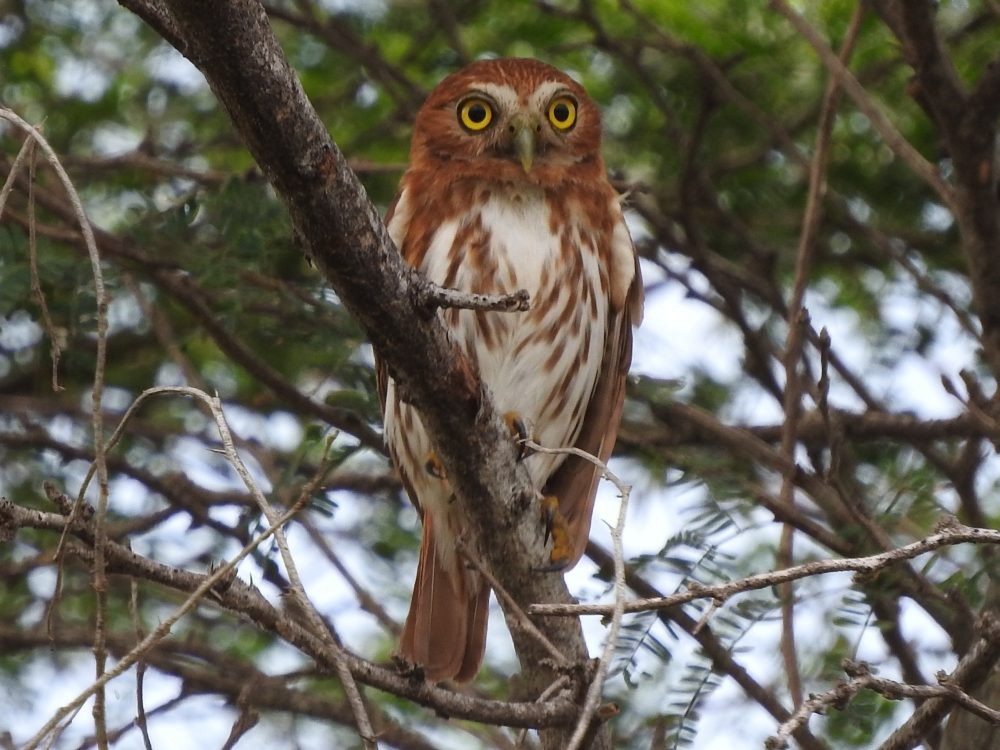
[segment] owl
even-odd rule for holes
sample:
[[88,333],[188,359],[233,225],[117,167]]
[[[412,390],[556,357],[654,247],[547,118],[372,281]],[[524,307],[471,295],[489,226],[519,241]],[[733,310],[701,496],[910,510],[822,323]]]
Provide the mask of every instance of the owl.
[[[631,359],[632,326],[642,317],[642,288],[635,251],[622,213],[620,197],[608,180],[601,152],[601,122],[598,108],[578,83],[552,66],[533,59],[478,60],[444,79],[430,94],[415,118],[409,164],[386,220],[390,236],[410,265],[441,286],[472,293],[499,294],[525,289],[530,293],[530,310],[516,313],[458,309],[439,310],[440,320],[489,388],[497,409],[544,447],[578,447],[606,461],[610,455],[618,432],[626,373]],[[490,587],[456,552],[468,526],[417,411],[403,400],[384,366],[379,367],[387,449],[422,520],[422,538],[416,580],[399,648],[401,657],[422,667],[427,680],[472,680],[483,658]],[[591,463],[577,457],[536,453],[523,458],[534,487],[555,506],[553,563],[561,569],[575,564],[585,549],[600,471]]]

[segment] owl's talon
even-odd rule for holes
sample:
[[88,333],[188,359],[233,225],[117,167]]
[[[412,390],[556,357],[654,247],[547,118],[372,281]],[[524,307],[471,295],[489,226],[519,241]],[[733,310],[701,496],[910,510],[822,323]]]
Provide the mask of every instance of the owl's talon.
[[424,466],[426,472],[430,475],[440,480],[447,480],[447,472],[444,466],[434,451],[430,451],[427,455]]
[[545,572],[555,572],[563,570],[569,565],[572,550],[570,544],[568,523],[559,508],[559,501],[557,497],[549,495],[543,498],[541,504],[541,521],[544,527],[544,543],[548,543],[551,538],[552,545],[549,557],[549,565],[540,569]]
[[517,448],[517,457],[519,461],[524,459],[529,452],[524,443],[532,438],[531,437],[527,425],[518,412],[514,411],[508,411],[503,415],[503,419],[509,430]]
[[400,654],[396,653],[389,656],[397,672],[412,682],[417,683],[422,683],[426,680],[424,667],[408,660]]

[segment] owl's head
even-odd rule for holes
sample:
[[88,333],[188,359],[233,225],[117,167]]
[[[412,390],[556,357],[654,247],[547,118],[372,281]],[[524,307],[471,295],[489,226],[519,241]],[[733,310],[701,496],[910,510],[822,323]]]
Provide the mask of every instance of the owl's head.
[[532,59],[511,58],[476,61],[444,79],[430,94],[416,117],[411,152],[411,168],[445,169],[455,178],[467,176],[507,182],[528,182],[543,185],[562,182],[569,178],[584,179],[603,177],[604,167],[600,152],[601,127],[599,110],[580,85],[553,66]]

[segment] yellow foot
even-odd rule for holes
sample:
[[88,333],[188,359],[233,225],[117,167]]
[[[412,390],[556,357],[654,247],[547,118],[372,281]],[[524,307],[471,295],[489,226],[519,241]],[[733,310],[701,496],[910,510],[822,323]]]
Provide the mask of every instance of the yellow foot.
[[569,564],[572,551],[570,543],[568,523],[559,509],[559,502],[556,496],[547,496],[542,499],[541,508],[542,506],[541,520],[544,527],[545,543],[551,538],[552,546],[549,557],[549,565],[546,570],[555,571],[562,570]]
[[525,441],[531,439],[527,426],[517,411],[508,411],[503,415],[503,419],[506,424],[517,447],[518,460],[523,459],[526,454]]
[[427,473],[436,478],[442,480],[447,479],[447,473],[444,466],[434,451],[430,451],[427,455],[424,466]]

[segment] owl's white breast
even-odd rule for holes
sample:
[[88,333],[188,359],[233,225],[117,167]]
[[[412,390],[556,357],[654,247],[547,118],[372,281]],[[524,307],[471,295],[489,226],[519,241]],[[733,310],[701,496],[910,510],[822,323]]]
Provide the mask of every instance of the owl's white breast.
[[504,194],[493,194],[481,204],[479,209],[457,219],[444,223],[436,234],[425,260],[424,272],[438,283],[445,283],[449,253],[459,227],[478,218],[489,237],[492,258],[497,262],[497,276],[483,276],[471,263],[464,263],[455,287],[468,291],[512,292],[519,288],[525,288],[534,298],[539,290],[543,269],[551,266],[558,251],[558,238],[549,231],[549,209],[540,190],[525,189]]

